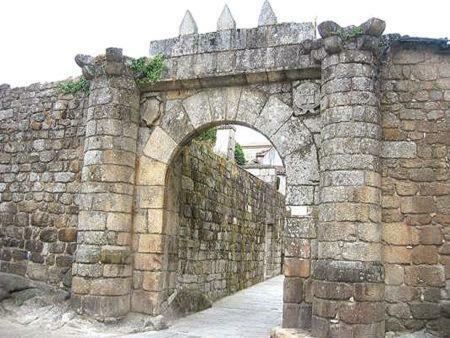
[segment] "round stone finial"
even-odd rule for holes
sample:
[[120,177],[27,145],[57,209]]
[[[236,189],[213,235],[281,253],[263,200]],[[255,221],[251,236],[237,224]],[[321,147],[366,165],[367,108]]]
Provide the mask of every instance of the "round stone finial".
[[342,29],[342,27],[336,23],[332,21],[325,21],[321,23],[317,26],[319,33],[322,38],[326,38],[337,35]]
[[386,23],[382,20],[377,18],[371,18],[359,26],[362,28],[364,34],[377,37],[381,36],[384,31],[386,27]]
[[95,68],[93,64],[93,62],[94,58],[92,56],[81,54],[79,54],[75,56],[75,61],[78,66],[82,69],[82,73],[84,77],[88,80],[93,79],[95,75]]
[[7,90],[11,88],[9,84],[5,83],[1,84],[0,85],[0,91]]

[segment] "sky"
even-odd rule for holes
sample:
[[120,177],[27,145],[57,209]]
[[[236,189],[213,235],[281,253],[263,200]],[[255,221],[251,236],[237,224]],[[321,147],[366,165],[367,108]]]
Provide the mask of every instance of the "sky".
[[[102,54],[107,47],[120,47],[124,49],[124,54],[134,57],[147,56],[150,41],[177,36],[179,25],[187,8],[191,11],[201,32],[215,31],[217,19],[225,3],[229,6],[239,28],[247,28],[256,27],[262,0],[126,0],[0,0],[0,23],[0,83],[9,83],[12,87],[23,86],[33,83],[60,80],[80,75],[80,70],[74,62],[74,56],[79,53],[94,55]],[[313,1],[291,0],[271,0],[271,4],[278,18],[278,22],[296,22],[333,20],[342,25],[359,24],[371,17],[379,17],[387,22],[387,33],[396,32],[413,36],[440,38],[450,36],[450,1],[438,0],[417,1],[391,0],[366,1],[362,0],[329,0]]]
[[246,144],[271,144],[271,142],[263,135],[259,132],[253,129],[244,126],[236,125],[235,124],[236,132],[235,137],[236,141],[242,145]]

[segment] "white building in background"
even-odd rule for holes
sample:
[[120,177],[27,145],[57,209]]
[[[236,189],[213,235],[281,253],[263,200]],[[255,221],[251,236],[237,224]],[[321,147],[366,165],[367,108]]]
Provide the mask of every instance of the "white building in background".
[[244,153],[247,162],[243,167],[250,173],[264,181],[277,187],[280,193],[285,194],[286,188],[286,179],[285,170],[281,159],[277,151],[267,139],[259,133],[249,128],[240,126],[229,125],[225,125],[217,128],[216,140],[214,151],[218,154],[226,158],[234,160],[234,151],[236,142],[240,144]]
[[217,127],[215,146],[214,144],[214,152],[219,155],[228,159],[234,161],[234,156],[235,146],[236,142],[235,137],[236,128],[232,125],[225,125]]
[[[268,183],[275,185],[280,193],[285,194],[286,190],[286,176],[284,167],[281,159],[277,151],[271,144],[259,145],[254,144],[252,145],[241,145],[245,154],[249,153],[249,158],[246,154],[247,163],[244,167],[250,173]],[[255,149],[262,149],[256,152]]]

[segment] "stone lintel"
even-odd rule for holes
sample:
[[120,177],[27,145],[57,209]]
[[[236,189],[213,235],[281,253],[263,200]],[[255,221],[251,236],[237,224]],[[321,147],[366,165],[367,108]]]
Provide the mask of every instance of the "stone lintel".
[[281,70],[266,72],[264,71],[256,73],[237,73],[232,75],[228,75],[200,78],[196,78],[181,80],[164,79],[153,85],[145,85],[140,88],[142,92],[154,92],[187,89],[198,89],[231,86],[242,86],[261,83],[267,83],[285,81],[290,81],[310,79],[320,79],[320,67],[310,67],[310,68],[291,70]]

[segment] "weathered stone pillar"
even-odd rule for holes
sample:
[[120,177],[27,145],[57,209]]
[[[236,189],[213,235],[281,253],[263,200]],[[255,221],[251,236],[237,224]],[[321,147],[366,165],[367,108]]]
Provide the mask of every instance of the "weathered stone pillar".
[[110,320],[119,318],[129,312],[132,275],[131,232],[136,150],[139,109],[139,93],[130,70],[126,65],[120,49],[108,48],[105,55],[95,59],[85,56],[77,56],[76,62],[82,67],[84,76],[91,80],[90,87],[89,106],[86,121],[86,135],[84,149],[84,162],[82,170],[82,183],[79,203],[80,209],[78,227],[77,251],[73,269],[72,300],[73,305],[78,312],[91,315],[100,320]]
[[379,101],[376,90],[377,54],[379,39],[385,27],[383,20],[371,19],[360,26],[343,28],[332,22],[325,22],[318,26],[322,36],[326,55],[322,62],[322,98],[321,105],[323,126],[322,133],[322,145],[320,150],[321,188],[318,230],[318,259],[313,264],[314,293],[312,326],[314,335],[320,337],[384,337],[384,279],[381,261],[381,217],[379,159],[381,143],[381,135]]

